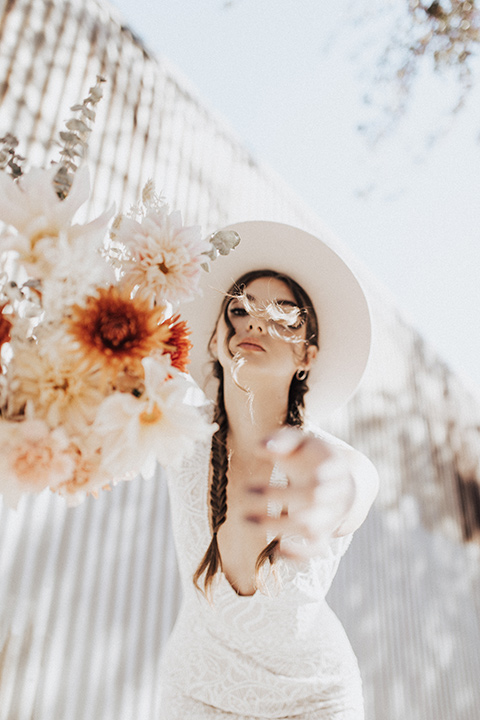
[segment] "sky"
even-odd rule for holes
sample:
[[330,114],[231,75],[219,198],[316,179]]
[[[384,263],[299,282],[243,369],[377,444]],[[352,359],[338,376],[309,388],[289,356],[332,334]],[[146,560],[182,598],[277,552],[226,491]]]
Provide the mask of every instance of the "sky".
[[393,295],[399,309],[466,384],[480,397],[480,114],[480,58],[475,59],[477,81],[461,112],[452,113],[458,94],[458,80],[451,74],[436,75],[426,63],[413,86],[405,114],[390,127],[381,106],[395,98],[392,83],[375,83],[379,59],[389,37],[401,30],[404,0],[234,0],[113,0],[128,25],[159,58],[165,57],[185,77],[208,107],[227,121],[245,147],[261,162],[271,167],[304,199]]

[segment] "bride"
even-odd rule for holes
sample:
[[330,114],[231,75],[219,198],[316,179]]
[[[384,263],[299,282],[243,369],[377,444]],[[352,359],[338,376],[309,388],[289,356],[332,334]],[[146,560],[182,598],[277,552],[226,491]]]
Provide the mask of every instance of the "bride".
[[356,659],[342,626],[324,599],[341,558],[375,498],[378,482],[376,471],[365,456],[321,429],[319,421],[346,401],[358,384],[367,363],[370,341],[370,322],[367,304],[359,283],[344,262],[323,241],[295,228],[270,222],[248,222],[229,227],[240,235],[240,246],[205,275],[202,300],[181,310],[192,329],[192,376],[213,399],[209,411],[218,427],[210,443],[200,444],[178,474],[169,476],[173,526],[184,595],[181,610],[163,657],[160,719],[169,720],[296,718],[306,720],[361,720],[363,716],[361,681]]

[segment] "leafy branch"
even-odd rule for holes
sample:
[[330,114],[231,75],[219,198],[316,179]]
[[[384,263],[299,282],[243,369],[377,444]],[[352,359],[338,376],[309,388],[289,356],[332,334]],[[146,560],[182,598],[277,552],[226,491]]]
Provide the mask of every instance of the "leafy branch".
[[21,176],[23,172],[21,165],[25,159],[16,153],[15,149],[18,145],[18,141],[16,137],[10,133],[8,133],[2,138],[0,138],[0,169],[5,171],[9,170],[11,175],[15,179]]
[[73,180],[74,174],[78,167],[77,160],[82,159],[85,155],[88,144],[88,137],[91,130],[90,125],[94,123],[96,116],[95,107],[103,96],[102,84],[107,81],[102,77],[98,75],[96,85],[89,89],[89,95],[84,99],[82,104],[77,104],[71,107],[72,112],[79,112],[79,117],[70,119],[66,123],[67,130],[59,133],[63,144],[60,152],[61,160],[56,174],[53,181],[55,189],[60,199],[65,199],[69,193]]

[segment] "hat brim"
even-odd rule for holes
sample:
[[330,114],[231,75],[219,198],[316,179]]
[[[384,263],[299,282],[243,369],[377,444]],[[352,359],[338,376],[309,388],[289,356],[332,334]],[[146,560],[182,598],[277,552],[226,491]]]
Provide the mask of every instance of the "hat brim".
[[240,276],[249,271],[267,269],[288,275],[304,288],[310,297],[317,315],[319,327],[319,352],[308,378],[309,391],[305,398],[307,415],[316,421],[323,419],[345,403],[357,389],[367,365],[371,342],[371,321],[367,300],[358,280],[344,261],[322,240],[302,230],[288,225],[265,221],[249,221],[231,225],[223,229],[236,231],[241,239],[239,245],[227,255],[212,262],[210,271],[203,274],[200,286],[202,297],[181,307],[180,312],[190,327],[193,346],[189,368],[192,377],[211,399],[215,397],[216,383],[208,382],[211,375],[211,358],[208,352],[208,342],[216,324],[224,294]]

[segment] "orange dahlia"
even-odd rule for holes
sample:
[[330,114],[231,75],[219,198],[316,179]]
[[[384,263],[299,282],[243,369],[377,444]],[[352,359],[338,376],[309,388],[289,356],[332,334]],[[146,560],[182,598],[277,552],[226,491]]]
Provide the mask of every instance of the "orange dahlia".
[[[4,343],[9,342],[11,338],[10,333],[12,326],[12,324],[8,318],[4,316],[2,311],[4,306],[0,307],[0,349]],[[2,373],[2,369],[0,364],[0,374]]]
[[6,342],[10,341],[10,333],[12,326],[12,324],[8,318],[3,315],[3,310],[5,305],[0,306],[0,347]]
[[112,286],[97,291],[96,295],[88,297],[84,305],[73,305],[70,317],[66,320],[68,333],[77,341],[79,349],[89,366],[100,368],[109,379],[113,379],[121,372],[132,373],[139,377],[143,377],[142,359],[156,352],[170,352],[170,339],[172,335],[169,321],[165,319],[164,307],[151,307],[149,300],[144,300],[137,297],[131,298],[129,293]]
[[192,344],[188,338],[190,332],[185,321],[181,321],[178,315],[170,319],[170,336],[168,340],[168,346],[164,351],[170,353],[171,362],[172,366],[182,372],[186,372],[186,367],[190,360],[189,354]]

